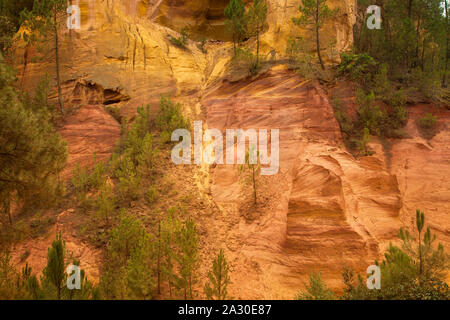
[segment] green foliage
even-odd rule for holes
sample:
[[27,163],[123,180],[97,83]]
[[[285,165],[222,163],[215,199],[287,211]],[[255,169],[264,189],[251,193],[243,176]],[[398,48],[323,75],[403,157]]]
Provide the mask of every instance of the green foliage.
[[431,113],[427,113],[424,117],[420,118],[419,123],[420,127],[426,129],[431,129],[435,128],[437,120],[437,117],[432,115]]
[[116,201],[114,193],[112,188],[110,184],[105,183],[100,190],[97,199],[97,214],[100,218],[104,220],[105,225],[109,227],[110,225],[111,218],[114,217],[116,209]]
[[176,252],[177,237],[181,228],[181,224],[179,220],[176,216],[176,209],[171,206],[166,216],[159,224],[159,258],[159,270],[157,270],[161,278],[167,280],[170,297],[172,297],[172,291],[177,285],[177,278],[175,268],[176,257],[177,251]]
[[238,70],[238,72],[244,72],[248,75],[254,75],[258,74],[261,69],[261,66],[256,55],[252,53],[249,49],[244,47],[245,48],[237,48],[232,60],[232,64],[234,69]]
[[307,79],[314,79],[316,76],[318,70],[317,69],[313,62],[314,57],[307,51],[304,39],[301,37],[294,38],[292,37],[288,39],[286,53],[290,60],[291,66],[295,69],[298,74]]
[[92,204],[90,200],[87,195],[90,192],[98,190],[105,184],[106,176],[106,168],[104,162],[98,162],[95,153],[93,156],[94,166],[90,174],[87,167],[81,167],[79,163],[76,164],[71,181],[74,187],[77,200],[83,209],[88,209]]
[[12,225],[10,217],[11,201],[23,206],[23,205],[34,206],[35,208],[48,207],[56,202],[63,192],[63,187],[59,180],[59,174],[64,167],[67,157],[67,149],[66,144],[56,132],[52,124],[40,113],[36,113],[24,105],[13,85],[15,77],[11,68],[5,64],[3,59],[0,55],[0,107],[0,165],[2,169],[0,173],[0,209],[4,215],[9,217],[9,221]]
[[[357,24],[355,30],[355,41],[356,53],[369,55],[382,64],[386,64],[389,70],[389,79],[404,87],[405,91],[410,99],[414,101],[420,101],[427,100],[446,103],[444,91],[441,87],[445,87],[448,70],[449,49],[448,40],[450,33],[450,20],[447,15],[443,13],[442,6],[443,0],[420,0],[408,1],[386,0],[380,5],[382,10],[382,28],[378,30],[369,30],[366,25],[366,21],[360,20]],[[360,12],[365,11],[369,2],[362,0],[358,0],[358,7]],[[363,14],[364,18],[370,16]]]
[[206,48],[207,40],[205,37],[202,37],[200,40],[199,44],[199,48],[201,51],[201,52],[206,54],[207,52]]
[[315,274],[311,273],[309,277],[309,285],[306,285],[304,291],[300,291],[296,297],[296,300],[334,300],[334,295],[333,291],[327,288],[321,277],[320,273]]
[[187,119],[185,119],[181,111],[181,106],[179,103],[175,103],[171,101],[170,97],[166,96],[161,96],[160,104],[160,108],[157,116],[155,121],[156,127],[161,133],[161,137],[165,137],[164,138],[163,142],[170,143],[172,132],[178,129],[190,129],[190,124]]
[[157,200],[158,196],[158,191],[156,187],[152,185],[152,186],[149,187],[145,194],[145,197],[148,203],[151,204],[152,204]]
[[209,282],[206,284],[204,289],[207,300],[227,300],[228,296],[227,287],[230,282],[230,278],[228,274],[229,270],[229,267],[224,254],[223,250],[221,249],[218,256],[213,262],[212,271],[209,272],[208,275]]
[[341,53],[341,62],[337,70],[338,75],[341,76],[348,75],[353,80],[359,80],[363,84],[367,84],[371,79],[371,75],[376,69],[377,64],[375,60],[369,55],[365,53],[359,54],[351,54]]
[[11,47],[15,35],[20,26],[20,20],[21,12],[25,10],[31,10],[34,4],[34,0],[18,0],[14,1],[6,0],[0,0],[0,53],[5,55]]
[[449,257],[445,252],[442,244],[434,245],[436,238],[431,232],[429,227],[423,234],[425,226],[425,214],[417,209],[416,216],[416,233],[418,236],[416,240],[407,230],[401,229],[399,233],[399,237],[402,242],[400,247],[390,244],[388,249],[381,264],[376,263],[381,267],[381,290],[369,290],[365,288],[364,281],[360,275],[356,281],[354,272],[348,268],[344,270],[343,276],[346,289],[342,299],[374,299],[391,300],[395,299],[410,300],[448,300],[450,297],[450,292],[448,286],[445,281],[449,266]]
[[154,146],[153,141],[151,134],[147,133],[143,141],[142,149],[141,154],[137,156],[138,164],[138,169],[143,176],[151,176],[153,172],[155,165],[159,152],[159,150]]
[[59,52],[60,48],[58,31],[61,23],[66,13],[67,5],[67,0],[42,0],[40,1],[34,1],[32,10],[23,10],[21,13],[21,19],[23,24],[27,29],[23,34],[23,40],[27,43],[27,47],[31,44],[43,40],[53,40],[54,44],[53,48],[55,56],[56,78],[58,93],[58,101],[61,113],[64,114],[64,109],[62,95],[60,69],[60,65]]
[[181,228],[176,238],[178,249],[175,259],[179,266],[178,275],[176,278],[176,285],[183,295],[185,300],[194,298],[193,285],[197,282],[196,274],[196,270],[198,266],[198,237],[195,224],[193,220],[189,218]]
[[55,293],[55,297],[60,300],[62,296],[62,292],[64,289],[65,282],[67,278],[65,271],[68,265],[66,261],[66,247],[65,243],[61,238],[61,234],[58,234],[56,240],[53,241],[51,246],[48,250],[47,259],[47,264],[43,271],[43,275],[41,281],[44,285],[49,285]]
[[352,120],[347,114],[347,113],[342,104],[341,100],[340,100],[336,98],[332,100],[332,104],[334,111],[335,116],[340,126],[341,131],[346,134],[345,138],[349,138],[353,136],[355,131],[354,124]]
[[235,54],[236,52],[237,46],[241,43],[247,34],[247,15],[244,2],[241,0],[230,0],[229,4],[225,9],[224,14],[226,18],[226,25],[231,31],[233,35],[233,43]]
[[372,154],[368,149],[368,144],[370,141],[370,132],[368,128],[366,128],[368,127],[364,128],[362,137],[361,139],[356,141],[357,145],[359,151],[362,156],[369,156]]
[[260,57],[259,58],[260,48],[260,35],[263,30],[266,23],[268,12],[268,6],[266,0],[254,0],[248,11],[248,28],[250,34],[256,37],[257,42],[256,63],[256,67],[260,66],[259,65],[259,61]]
[[119,225],[110,231],[107,248],[105,269],[101,278],[100,285],[104,296],[109,299],[127,299],[131,297],[148,298],[148,293],[143,286],[148,285],[148,277],[141,278],[142,282],[140,282],[140,278],[147,262],[149,252],[144,252],[148,249],[150,238],[142,224],[139,220],[133,217],[123,214]]
[[318,56],[319,62],[323,70],[326,70],[321,56],[320,30],[324,25],[327,20],[336,17],[339,11],[338,9],[332,10],[326,5],[327,0],[303,0],[301,5],[298,8],[301,15],[300,17],[292,19],[293,23],[298,26],[311,26],[310,30],[314,32],[316,41],[316,51]]
[[418,119],[417,123],[419,130],[423,136],[427,139],[429,139],[433,138],[437,131],[437,117],[430,113],[427,113],[426,115]]
[[177,38],[170,35],[169,34],[169,39],[172,44],[180,48],[181,48],[185,49],[186,47],[189,36],[188,32],[187,31],[187,27],[184,27],[181,32],[181,36]]
[[79,203],[83,203],[86,199],[87,192],[88,192],[90,187],[89,182],[89,174],[87,168],[83,167],[80,167],[79,163],[77,163],[75,168],[73,172],[73,176],[71,180],[73,187],[74,185],[77,200]]
[[115,175],[119,180],[118,188],[121,199],[125,202],[131,203],[130,202],[138,199],[140,194],[140,188],[141,176],[138,171],[130,156],[126,154],[120,161],[117,170],[115,171]]
[[385,114],[375,103],[375,96],[373,92],[367,95],[360,89],[357,92],[356,101],[359,107],[358,114],[359,120],[363,127],[367,128],[371,134],[377,135],[381,135],[381,127]]
[[128,297],[132,299],[142,299],[146,300],[153,297],[156,284],[152,268],[148,268],[154,264],[155,256],[154,248],[149,235],[145,234],[136,245],[133,249],[127,264]]

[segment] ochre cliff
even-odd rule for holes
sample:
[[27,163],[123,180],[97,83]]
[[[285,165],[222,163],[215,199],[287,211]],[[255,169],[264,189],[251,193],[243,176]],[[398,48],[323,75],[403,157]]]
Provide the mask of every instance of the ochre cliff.
[[[236,166],[198,167],[195,178],[198,187],[221,211],[217,216],[200,215],[198,222],[203,230],[201,256],[205,260],[200,270],[204,277],[217,248],[224,248],[231,263],[231,295],[236,298],[291,298],[302,285],[311,271],[321,271],[327,283],[333,287],[341,287],[340,274],[345,265],[363,271],[379,257],[390,241],[395,241],[399,227],[412,228],[415,211],[418,207],[426,212],[429,224],[448,249],[450,245],[450,150],[449,111],[443,111],[439,118],[439,132],[430,142],[421,138],[414,121],[426,111],[426,106],[410,107],[410,119],[406,130],[411,138],[394,141],[388,151],[376,140],[370,146],[377,152],[374,156],[357,159],[345,150],[338,124],[334,117],[327,92],[317,84],[303,79],[282,65],[274,67],[254,78],[231,82],[226,79],[232,45],[227,40],[223,16],[224,0],[190,0],[94,1],[75,1],[82,8],[82,30],[62,30],[62,67],[64,98],[71,113],[60,133],[68,140],[70,154],[67,176],[77,160],[89,164],[90,153],[97,152],[104,158],[109,156],[120,131],[119,126],[105,110],[105,106],[117,106],[126,117],[133,117],[137,106],[148,103],[156,113],[160,94],[168,93],[183,104],[185,113],[192,120],[204,120],[205,127],[221,129],[280,129],[280,174],[264,180],[263,204],[253,213],[244,206]],[[291,18],[297,14],[298,0],[269,0],[268,27],[262,37],[264,55],[274,50],[276,59],[283,58],[288,36],[307,33],[292,25]],[[324,43],[336,39],[336,50],[341,51],[351,47],[355,5],[353,0],[331,0],[331,7],[340,7],[340,16],[325,27]],[[68,231],[71,248],[86,261],[88,274],[98,279],[101,248],[92,248],[69,233],[73,212],[62,212],[56,228]],[[54,59],[51,53],[44,60],[18,64],[25,87],[33,87],[46,70],[53,80]],[[170,43],[168,35],[175,35],[187,25],[195,41],[202,36],[220,41],[209,41],[206,53],[202,53],[196,42],[190,40],[186,49],[177,48]],[[39,256],[30,263],[41,266],[51,235],[34,244],[32,255]],[[34,49],[18,48],[17,53],[33,55]],[[25,244],[18,249],[18,255],[26,248]]]

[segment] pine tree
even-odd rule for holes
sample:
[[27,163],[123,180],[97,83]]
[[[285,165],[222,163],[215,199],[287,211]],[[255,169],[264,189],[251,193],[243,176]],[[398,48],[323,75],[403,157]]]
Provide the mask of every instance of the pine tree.
[[43,108],[25,106],[17,91],[13,87],[15,76],[10,67],[4,63],[3,59],[0,55],[0,115],[0,168],[0,207],[12,226],[13,222],[11,214],[11,202],[15,201],[19,205],[31,204],[35,207],[47,207],[56,201],[62,191],[62,185],[59,179],[59,174],[64,167],[67,157],[67,149],[66,144],[56,132],[53,126],[44,115]]
[[254,0],[252,5],[249,10],[248,17],[250,27],[252,31],[255,35],[257,40],[257,51],[256,56],[257,62],[256,60],[257,67],[259,64],[260,40],[260,35],[266,23],[268,12],[268,6],[266,0]]
[[209,283],[206,284],[204,289],[207,299],[212,300],[212,299],[219,300],[226,300],[228,297],[227,287],[230,282],[230,278],[228,274],[229,270],[229,267],[226,260],[225,255],[222,249],[221,249],[218,256],[213,263],[212,270],[208,274]]
[[198,237],[195,223],[190,217],[183,226],[182,226],[177,238],[177,243],[179,251],[175,258],[178,264],[179,270],[178,269],[177,286],[182,291],[185,300],[189,298],[193,300],[194,294],[192,287],[196,281],[196,271],[198,264]]
[[156,249],[152,243],[148,234],[144,233],[139,239],[132,251],[129,259],[127,263],[127,275],[128,295],[130,298],[147,300],[153,297],[156,284],[152,267],[155,261]]
[[320,273],[315,274],[311,273],[309,277],[309,285],[306,284],[305,291],[300,291],[296,298],[298,300],[334,300],[334,293],[331,289],[327,288],[322,278]]
[[316,41],[316,49],[319,61],[322,69],[325,70],[325,67],[322,58],[321,54],[320,37],[320,30],[328,19],[334,18],[338,14],[338,9],[331,10],[326,3],[327,0],[303,0],[298,10],[300,11],[301,15],[299,18],[293,18],[294,25],[303,26],[311,26],[313,28],[309,30],[314,32]]
[[160,239],[160,270],[157,271],[161,273],[160,277],[166,279],[168,283],[169,287],[169,292],[171,298],[172,296],[172,290],[176,284],[177,280],[174,269],[176,258],[175,246],[177,241],[177,236],[181,228],[180,221],[175,217],[176,209],[172,206],[168,211],[166,218],[161,222]]
[[241,0],[231,0],[226,8],[224,13],[227,20],[226,23],[232,32],[233,38],[233,43],[234,53],[236,54],[237,49],[237,45],[242,41],[245,36],[247,32],[247,16],[244,2]]
[[[31,33],[38,32],[42,37],[46,38],[53,37],[54,45],[55,59],[56,79],[58,95],[58,103],[62,114],[64,114],[64,108],[61,85],[60,64],[60,50],[59,29],[61,22],[61,16],[66,14],[67,2],[66,0],[42,0],[40,1],[34,1],[33,7],[31,11],[25,10],[22,12],[23,18],[23,23],[30,29]],[[26,42],[35,42],[34,37],[24,36],[25,40],[30,39]]]
[[53,289],[56,293],[56,297],[59,301],[62,297],[62,293],[66,284],[65,282],[67,278],[66,270],[67,266],[66,257],[66,247],[65,242],[61,238],[61,233],[59,233],[48,250],[47,259],[47,264],[43,271],[43,276],[41,282],[46,284],[50,284]]

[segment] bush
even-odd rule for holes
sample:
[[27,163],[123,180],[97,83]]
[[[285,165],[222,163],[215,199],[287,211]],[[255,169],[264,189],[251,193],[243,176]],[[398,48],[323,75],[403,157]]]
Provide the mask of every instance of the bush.
[[377,64],[375,60],[369,55],[365,53],[363,54],[350,54],[342,53],[341,56],[341,62],[337,70],[339,76],[349,76],[353,80],[360,80],[363,85],[368,85],[371,80],[371,75],[375,73],[376,68]]
[[120,161],[117,169],[116,170],[115,175],[119,180],[118,189],[122,200],[126,202],[130,202],[139,199],[140,183],[141,179],[139,174],[136,169],[130,157],[126,155]]
[[106,177],[106,170],[105,163],[101,161],[97,163],[97,158],[95,153],[93,157],[95,164],[91,174],[89,176],[89,188],[97,190],[98,189],[105,183]]
[[419,119],[419,124],[421,128],[426,129],[432,129],[436,127],[437,117],[432,115],[431,113],[427,113],[425,116]]
[[181,32],[181,36],[177,38],[170,35],[169,34],[169,39],[172,44],[180,48],[186,49],[187,41],[189,37],[186,26],[184,27]]
[[375,96],[373,92],[367,95],[366,95],[362,89],[358,89],[356,96],[356,101],[359,106],[358,113],[359,120],[361,127],[368,128],[369,132],[374,135],[381,135],[381,127],[386,116],[385,112],[382,111],[375,103]]
[[104,220],[106,226],[109,226],[111,218],[114,216],[114,211],[116,210],[115,197],[111,186],[105,183],[101,189],[98,197],[97,198],[97,213],[100,218]]
[[431,113],[427,113],[424,117],[420,118],[417,123],[418,125],[419,130],[423,136],[427,139],[429,139],[433,138],[436,133],[437,129],[437,117],[432,115]]
[[235,54],[232,59],[232,64],[234,68],[248,70],[249,75],[254,75],[258,74],[261,69],[261,65],[262,64],[258,63],[256,55],[252,53],[249,49],[245,48],[237,48],[235,52]]
[[155,147],[153,143],[153,139],[151,134],[147,133],[143,141],[141,154],[138,157],[138,170],[142,175],[146,176],[150,176],[153,172],[155,165],[156,159],[160,151]]
[[351,137],[354,133],[354,124],[343,108],[340,100],[336,98],[337,99],[333,99],[332,104],[334,111],[335,116],[340,126],[342,132],[343,132],[348,136],[346,137]]
[[179,129],[190,129],[190,124],[184,117],[181,111],[181,104],[172,102],[168,96],[162,96],[160,102],[160,109],[157,116],[155,121],[157,129],[161,131],[161,136],[164,142],[170,142],[170,138],[174,130]]
[[74,185],[77,201],[80,202],[84,201],[86,199],[86,195],[89,190],[89,176],[87,168],[83,167],[80,167],[79,163],[77,163],[75,168],[73,172],[73,176],[71,180],[73,187]]
[[290,60],[290,63],[292,67],[298,74],[307,79],[314,79],[318,71],[317,67],[313,61],[314,59],[313,55],[309,54],[305,47],[305,42],[303,38],[300,37],[296,38],[290,38],[287,43],[286,53]]
[[309,285],[306,286],[304,291],[299,292],[295,299],[298,300],[334,300],[334,292],[328,288],[322,279],[320,273],[315,274],[311,273],[309,277]]
[[149,204],[153,204],[157,199],[158,195],[158,191],[156,187],[154,186],[150,186],[147,191],[146,190],[145,197],[146,199]]

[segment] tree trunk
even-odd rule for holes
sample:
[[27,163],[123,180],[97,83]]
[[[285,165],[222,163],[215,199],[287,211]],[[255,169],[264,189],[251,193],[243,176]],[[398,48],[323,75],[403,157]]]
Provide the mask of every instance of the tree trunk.
[[408,16],[411,20],[412,10],[413,0],[409,0],[408,9]]
[[58,102],[60,106],[60,110],[63,115],[64,113],[64,109],[62,96],[61,87],[60,75],[59,54],[59,45],[58,32],[57,13],[56,6],[54,9],[54,23],[55,43],[55,50],[56,70],[57,85],[58,95]]
[[257,27],[257,66],[259,66],[259,56],[260,46],[259,31],[259,27]]
[[319,27],[319,18],[320,20],[319,14],[319,10],[320,0],[317,0],[316,3],[317,4],[316,9],[316,15],[315,20],[316,26],[315,24],[316,36],[316,44],[318,57],[322,70],[325,70],[325,66],[324,66],[320,51],[320,46]]
[[449,26],[448,7],[448,0],[445,0],[445,4],[446,24],[446,37],[447,35],[446,44],[446,60],[443,78],[443,82],[442,85],[445,89],[447,86],[447,81],[448,63],[450,54],[449,51],[450,41]]

